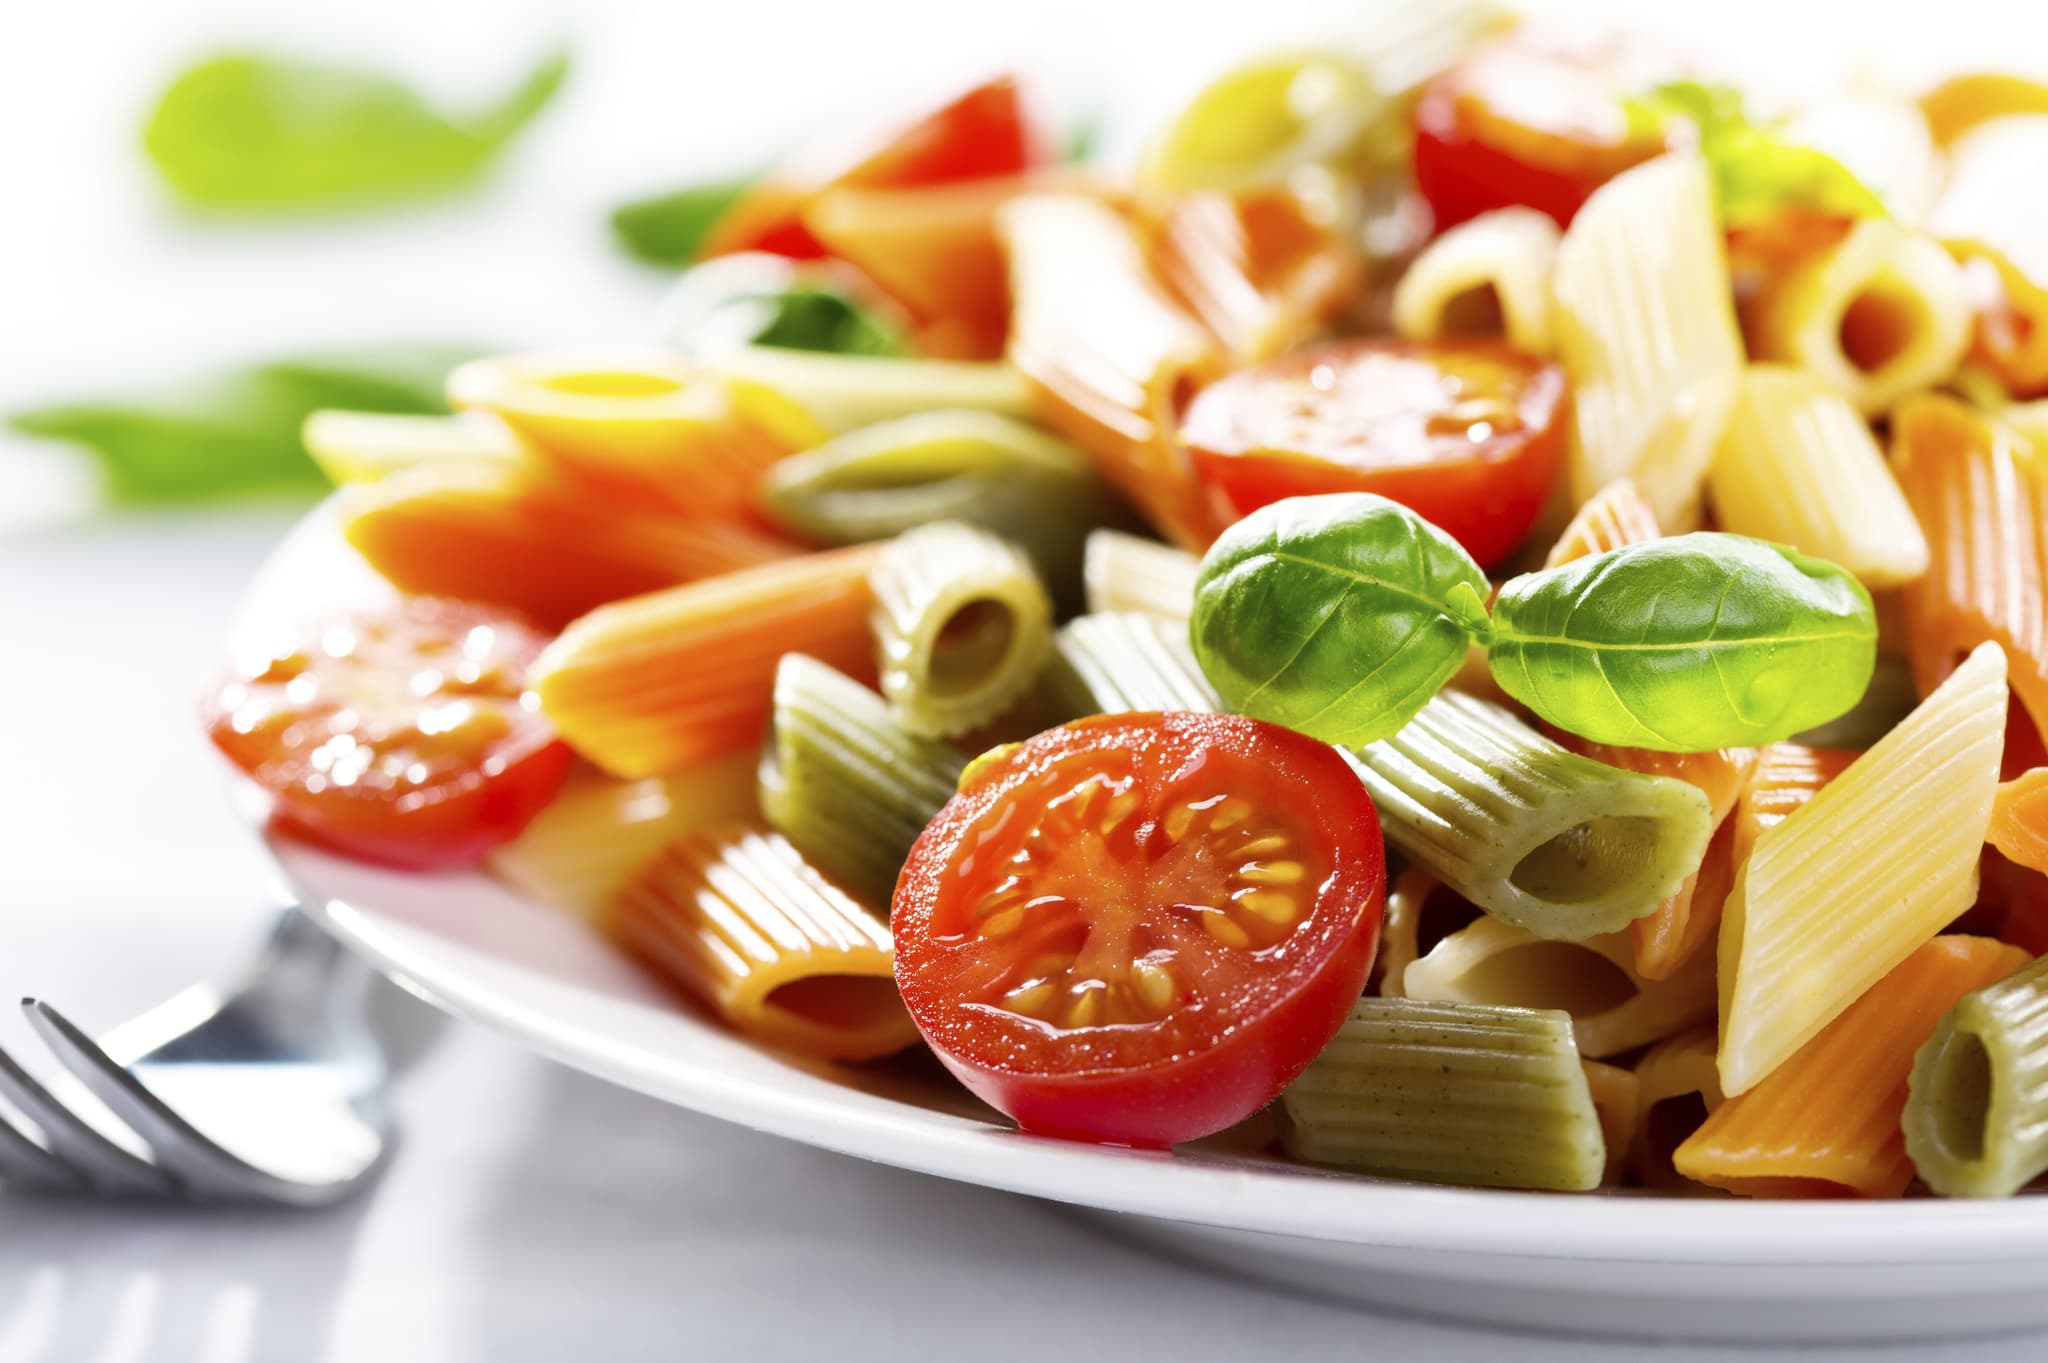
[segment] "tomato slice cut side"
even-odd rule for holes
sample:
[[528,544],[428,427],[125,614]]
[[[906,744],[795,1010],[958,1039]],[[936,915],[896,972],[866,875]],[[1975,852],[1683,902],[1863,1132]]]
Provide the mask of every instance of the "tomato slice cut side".
[[211,697],[207,715],[210,738],[221,752],[273,797],[272,822],[353,857],[420,869],[466,863],[515,835],[554,797],[572,761],[526,687],[526,674],[548,638],[515,617],[468,603],[414,597],[388,609],[322,622],[243,664]]
[[898,986],[927,1041],[968,1088],[1030,1130],[1080,1139],[1160,1146],[1205,1135],[1247,1117],[1275,1095],[1328,1043],[1362,989],[1376,949],[1385,894],[1379,823],[1360,782],[1331,748],[1285,729],[1241,717],[1153,713],[1090,717],[983,758],[912,851],[892,911]]

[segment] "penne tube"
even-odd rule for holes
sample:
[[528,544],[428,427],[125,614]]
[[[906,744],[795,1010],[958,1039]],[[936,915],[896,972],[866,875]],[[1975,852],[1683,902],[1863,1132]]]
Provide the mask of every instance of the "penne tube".
[[857,676],[871,674],[868,575],[877,550],[862,546],[808,555],[613,603],[576,620],[545,651],[532,673],[532,687],[561,736],[588,759],[617,777],[661,775],[758,742],[770,718],[773,679],[782,654],[800,651]]
[[1690,1186],[1673,1166],[1673,1154],[1723,1101],[1716,1064],[1716,1038],[1711,1025],[1686,1031],[1655,1044],[1636,1062],[1633,1072],[1637,1081],[1637,1125],[1628,1140],[1627,1168],[1635,1182],[1651,1188],[1674,1190]]
[[1903,1193],[1914,1175],[1901,1131],[1914,1055],[1960,998],[2010,974],[2027,961],[2024,951],[1985,938],[1949,935],[1922,942],[1761,1082],[1723,1102],[1675,1152],[1674,1166],[1684,1177],[1747,1196],[1804,1197],[1895,1197]]
[[1242,191],[1281,186],[1350,169],[1362,153],[1371,123],[1384,112],[1384,100],[1360,64],[1341,53],[1319,47],[1256,55],[1207,82],[1147,146],[1137,168],[1137,181],[1147,192],[1172,194],[1206,190]]
[[1795,736],[1792,743],[1818,748],[1865,749],[1878,741],[1912,711],[1919,698],[1909,665],[1902,659],[1881,654],[1876,661],[1870,684],[1855,706],[1828,723]]
[[523,444],[504,422],[486,413],[461,413],[451,416],[425,416],[324,409],[308,415],[301,431],[302,441],[314,462],[336,485],[374,481],[403,468],[450,461],[517,460],[527,457]]
[[999,228],[1008,249],[1013,303],[1009,358],[1031,383],[1037,410],[1047,424],[1090,454],[1105,479],[1139,509],[1161,534],[1187,549],[1202,549],[1230,519],[1213,494],[1201,485],[1177,439],[1177,405],[1188,389],[1218,374],[1224,363],[1216,340],[1153,279],[1134,228],[1120,213],[1098,201],[1074,195],[1030,195],[1011,201],[999,213]]
[[1136,611],[1184,621],[1190,616],[1199,560],[1185,551],[1144,538],[1111,530],[1098,530],[1088,536],[1084,560],[1084,577],[1088,612],[1095,613]]
[[1960,265],[1974,317],[1968,357],[1955,386],[1967,392],[1975,384],[1994,391],[2000,403],[2009,398],[2038,399],[2048,397],[2048,283],[2029,278],[2000,251],[1980,241],[1950,240],[1944,244]]
[[1469,1186],[1582,1190],[1600,1185],[1607,1157],[1600,1119],[1564,1013],[1466,1004],[1368,998],[1360,1000],[1333,1040],[1279,1099],[1288,1121],[1287,1148],[1297,1159],[1379,1175]]
[[1546,556],[1544,567],[1553,568],[1580,559],[1662,536],[1652,509],[1632,482],[1622,478],[1602,488],[1580,506]]
[[2048,768],[2034,768],[1998,786],[1987,840],[2006,858],[2035,872],[2048,873]]
[[1843,566],[1873,589],[1915,581],[1928,570],[1928,544],[1867,424],[1839,393],[1815,374],[1781,365],[1752,365],[1746,370],[1709,476],[1709,494],[1721,529],[1781,543]]
[[911,733],[937,738],[956,736],[992,721],[1030,688],[1051,647],[1052,604],[1029,559],[1013,545],[985,531],[954,522],[941,522],[914,529],[879,547],[869,574],[874,601],[872,618],[882,690],[898,723]]
[[715,375],[676,354],[658,349],[619,349],[493,357],[461,365],[448,379],[448,396],[455,408],[494,413],[522,438],[542,467],[632,504],[660,507],[703,521],[744,521],[754,517],[756,490],[763,474],[778,458],[821,441],[825,433],[797,407],[768,389]]
[[713,825],[671,843],[620,890],[613,916],[614,932],[627,950],[714,1011],[737,1031],[759,1041],[829,1060],[863,1060],[886,1056],[915,1043],[918,1034],[894,987],[892,942],[885,922],[810,866],[781,835],[747,822]]
[[775,674],[772,732],[758,769],[761,812],[808,860],[871,904],[887,904],[912,844],[953,793],[965,759],[955,748],[913,735],[897,724],[883,699],[867,687],[815,659],[792,653],[783,656]]
[[1752,358],[1802,367],[1867,417],[1882,413],[1907,394],[1939,384],[1954,374],[1970,343],[1971,314],[1961,269],[1937,242],[1883,218],[1862,218],[1835,246],[1808,254],[1767,282],[1745,316]]
[[1578,940],[1619,930],[1675,893],[1703,856],[1714,824],[1709,800],[1685,781],[1625,772],[1571,753],[1529,728],[1500,707],[1450,690],[1435,696],[1398,734],[1360,749],[1352,758],[1380,813],[1388,842],[1487,912],[1541,937]]
[[[1997,419],[2002,426],[2019,438],[2020,442],[2037,460],[2048,460],[2048,398],[2028,402],[2003,405],[1997,413]],[[2048,310],[2044,310],[2043,319],[2044,328],[2048,328]]]
[[1740,796],[1731,819],[1732,836],[1731,859],[1737,868],[1747,864],[1759,836],[1800,808],[1862,755],[1861,749],[1820,747],[1791,742],[1768,744],[1758,750],[1758,760]]
[[1690,529],[1697,519],[1700,490],[1742,370],[1742,343],[1736,327],[1723,235],[1715,217],[1711,176],[1697,156],[1671,154],[1625,172],[1592,194],[1559,243],[1553,277],[1555,343],[1573,386],[1574,424],[1568,479],[1571,496],[1581,501],[1617,478],[1632,478],[1667,530]]
[[713,371],[766,389],[799,406],[826,434],[838,434],[927,411],[975,410],[1019,419],[1029,416],[1034,400],[1025,376],[1009,363],[844,355],[753,345],[725,349],[705,361]]
[[566,487],[513,460],[433,460],[345,490],[338,503],[345,538],[384,579],[408,594],[452,597],[504,606],[553,629],[607,602],[793,557],[798,546],[742,525],[708,523],[612,505]]
[[493,874],[531,899],[566,909],[594,923],[602,919],[623,882],[670,841],[709,823],[756,814],[753,755],[737,754],[695,766],[666,777],[623,781],[581,768],[547,806],[513,840],[492,851],[484,863]]
[[1533,209],[1515,207],[1490,211],[1446,231],[1427,246],[1401,277],[1392,296],[1394,330],[1405,339],[1427,342],[1448,338],[1496,338],[1530,355],[1547,356],[1553,352],[1551,282],[1561,232],[1549,216]]
[[1894,462],[1903,491],[1925,531],[1932,551],[1929,572],[1905,594],[1914,680],[1923,691],[1932,690],[1967,652],[1988,640],[2005,651],[2010,684],[2039,732],[2048,738],[2048,467],[2022,451],[2007,431],[1954,400],[1929,396],[1903,405],[1894,419]]
[[2048,83],[2017,75],[1990,71],[1971,71],[1950,77],[1922,96],[1918,102],[1937,141],[1946,147],[1986,121],[2011,115],[2048,113]]
[[1946,1196],[2009,1197],[2048,1170],[2048,961],[2039,960],[1962,998],[1943,1017],[1913,1059],[1902,1123],[1905,1149],[1918,1175],[1933,1191]]
[[1583,1060],[1582,1067],[1602,1133],[1605,1155],[1601,1186],[1615,1186],[1620,1182],[1628,1150],[1628,1143],[1638,1121],[1639,1090],[1635,1074],[1628,1069],[1592,1060]]
[[2035,285],[2048,289],[2048,110],[1990,118],[1961,137],[1949,148],[1948,175],[1930,220],[1931,229],[1942,238],[1973,242],[1992,249]]
[[1634,972],[1632,945],[1625,934],[1611,933],[1574,942],[1543,939],[1495,918],[1483,917],[1445,938],[1403,970],[1401,995],[1406,998],[1521,1008],[1554,1009],[1570,1014],[1579,1054],[1596,1059],[1620,1054],[1713,1018],[1715,989],[1711,964],[1703,960],[1671,981],[1652,982]]
[[1875,192],[1895,217],[1908,224],[1923,224],[1932,208],[1943,177],[1944,163],[1925,114],[1914,102],[1903,98],[1872,93],[1845,93],[1805,106],[1792,115],[1782,134],[1789,143],[1817,150],[1835,159],[1862,184]]
[[1721,1072],[1729,1095],[1747,1093],[1783,1065],[1882,977],[1968,908],[1976,896],[1976,863],[1990,820],[2005,730],[2007,701],[2004,656],[1989,644],[1980,648],[1900,725],[1780,822],[1757,833],[1724,912],[1719,946],[1721,1001]]
[[1407,968],[1446,938],[1481,919],[1481,910],[1419,868],[1409,867],[1398,872],[1390,881],[1382,924],[1379,955],[1375,963],[1373,985],[1370,991],[1389,998],[1406,997],[1404,980]]
[[1055,637],[1053,652],[1039,686],[1047,711],[1064,719],[1094,714],[1153,711],[1223,712],[1225,707],[1200,669],[1189,644],[1185,626],[1159,617],[1131,612],[1083,615],[1065,625]]

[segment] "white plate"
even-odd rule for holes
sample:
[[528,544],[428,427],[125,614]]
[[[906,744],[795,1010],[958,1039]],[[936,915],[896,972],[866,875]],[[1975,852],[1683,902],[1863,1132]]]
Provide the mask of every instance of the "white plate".
[[[1080,1145],[1019,1135],[919,1057],[860,1069],[798,1060],[743,1042],[693,1010],[568,916],[527,901],[480,873],[413,875],[367,867],[275,837],[271,846],[287,875],[328,925],[386,971],[450,1012],[506,1034],[561,1062],[664,1100],[774,1134],[876,1161],[1115,1214],[1123,1233],[1230,1272],[1386,1306],[1491,1324],[1598,1333],[1736,1338],[1881,1339],[1998,1331],[2048,1324],[2048,1197],[2003,1202],[1791,1203],[1467,1191],[1397,1184],[1324,1173],[1267,1157],[1249,1143],[1207,1143],[1169,1155]],[[318,514],[285,541],[251,591],[244,630],[373,595],[380,589]]]

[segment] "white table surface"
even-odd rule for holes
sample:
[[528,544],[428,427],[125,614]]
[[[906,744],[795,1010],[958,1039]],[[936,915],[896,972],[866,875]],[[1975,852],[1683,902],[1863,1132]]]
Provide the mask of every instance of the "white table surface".
[[[1062,73],[1053,90],[1070,105],[1156,102],[1244,44],[1247,28],[1314,31],[1304,12],[1345,8],[1055,1],[1002,9],[899,0],[863,5],[569,5],[361,0],[346,6],[0,4],[0,167],[0,411],[81,388],[166,379],[208,360],[383,336],[521,343],[641,335],[661,282],[606,251],[601,207],[688,169],[742,166],[835,109],[1006,58]],[[381,1184],[349,1207],[312,1215],[0,1199],[0,1363],[284,1363],[297,1360],[488,1361],[984,1357],[1513,1359],[1586,1363],[1645,1356],[1644,1346],[1505,1337],[1305,1300],[1154,1259],[1065,1210],[882,1168],[748,1133],[605,1086],[450,1024],[398,1087],[405,1143]],[[86,487],[69,463],[0,435],[0,999],[35,992],[98,1027],[243,958],[264,922],[262,855],[231,813],[191,714],[240,585],[291,517],[287,508],[124,517],[77,515]],[[474,198],[386,218],[264,232],[183,224],[155,203],[132,155],[137,105],[178,56],[249,33],[372,56],[454,89],[482,89],[561,31],[579,34],[580,81],[499,178]],[[1927,44],[1880,46],[1885,5],[1853,42],[1828,41],[1816,12],[1731,0],[1712,10],[1748,23],[1717,38],[1787,71],[1817,48],[1885,70],[1927,70]],[[1899,1358],[1986,1361],[2048,1354],[2048,1338],[1899,1350]],[[1947,33],[1946,51],[1995,55],[2011,35],[1981,23]],[[1655,1358],[1767,1360],[1789,1353],[1672,1346]],[[19,1018],[0,1015],[0,1045],[40,1059]],[[2008,6],[1961,0],[1944,12],[1982,19]]]

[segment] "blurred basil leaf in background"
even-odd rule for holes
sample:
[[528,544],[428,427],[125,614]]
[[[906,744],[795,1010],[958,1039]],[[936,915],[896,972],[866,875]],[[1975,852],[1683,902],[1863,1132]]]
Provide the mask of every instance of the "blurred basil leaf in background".
[[178,76],[162,96],[145,129],[144,142],[149,156],[171,188],[189,204],[218,211],[275,212],[419,195],[455,187],[473,178],[556,94],[569,74],[569,54],[561,50],[544,59],[520,84],[492,107],[456,117],[437,110],[404,82],[367,69],[232,52],[206,59]]
[[683,266],[696,260],[710,231],[757,177],[746,176],[693,186],[627,203],[612,211],[611,222],[616,237],[629,253],[650,265]]
[[307,356],[264,363],[151,395],[60,403],[14,414],[8,420],[20,432],[82,445],[99,459],[112,498],[129,503],[193,502],[270,493],[319,493],[330,484],[304,451],[300,430],[309,413],[324,408],[407,414],[444,413],[443,381],[451,368],[481,352],[477,347],[400,347]]

